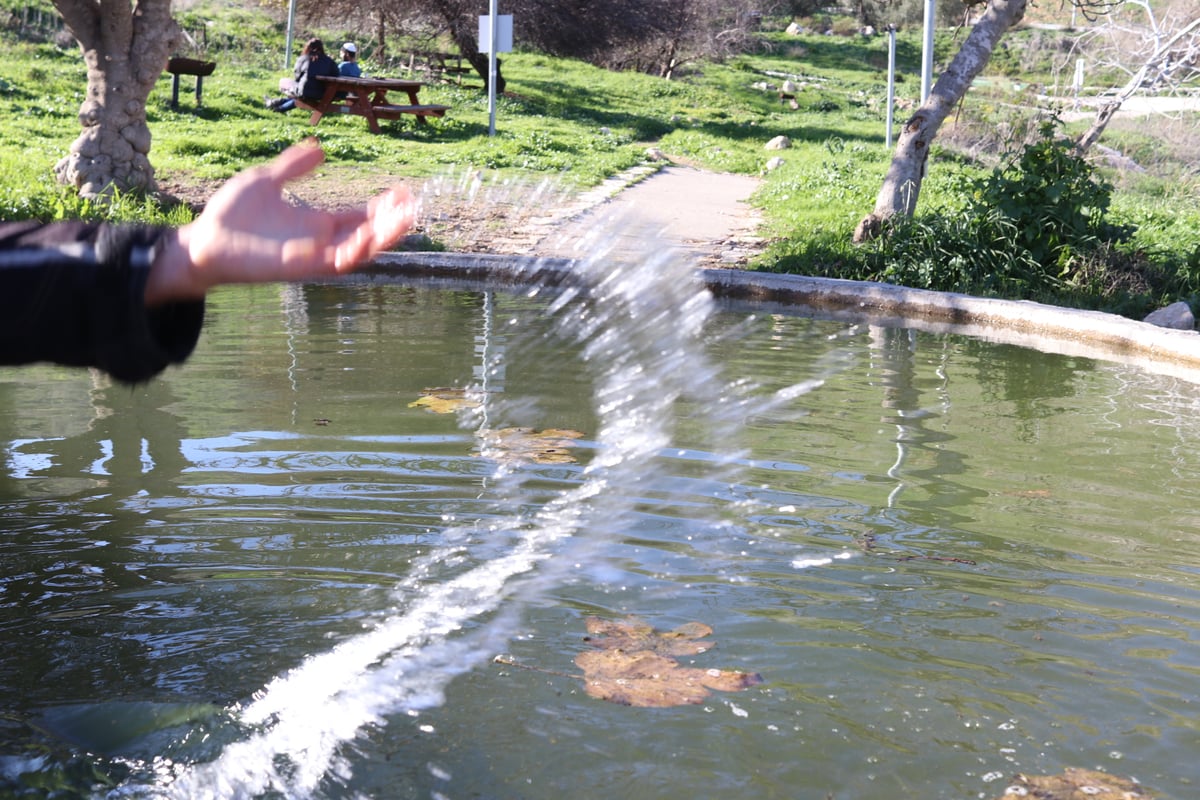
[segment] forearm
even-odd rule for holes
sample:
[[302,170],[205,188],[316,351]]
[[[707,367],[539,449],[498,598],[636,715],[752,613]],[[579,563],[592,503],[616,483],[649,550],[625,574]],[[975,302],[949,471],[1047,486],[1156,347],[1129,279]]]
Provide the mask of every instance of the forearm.
[[146,296],[155,257],[168,251],[175,236],[166,230],[77,223],[51,224],[20,223],[0,226],[0,363],[12,365],[46,361],[73,366],[98,366],[121,380],[132,382],[148,379],[170,364],[184,361],[194,348],[203,319],[203,294],[182,300],[162,299],[148,305]]
[[202,284],[202,275],[195,269],[188,250],[189,228],[163,230],[154,246],[153,257],[144,287],[143,298],[146,305],[151,308],[174,302],[189,301],[202,301],[210,286]]

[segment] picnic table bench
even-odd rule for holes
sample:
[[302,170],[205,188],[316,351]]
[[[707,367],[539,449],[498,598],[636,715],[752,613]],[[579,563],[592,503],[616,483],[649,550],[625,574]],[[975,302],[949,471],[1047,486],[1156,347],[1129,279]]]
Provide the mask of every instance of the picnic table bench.
[[180,75],[190,75],[195,76],[195,96],[197,108],[201,105],[203,77],[211,75],[216,66],[216,62],[205,61],[196,59],[181,57],[174,57],[169,59],[166,71],[172,75],[172,89],[171,108],[177,108],[180,82]]
[[[374,133],[380,133],[379,119],[397,119],[405,115],[414,115],[418,123],[425,124],[428,116],[443,117],[449,106],[419,103],[418,95],[422,82],[418,81],[378,78],[321,77],[325,89],[321,99],[313,101],[297,98],[296,105],[311,111],[310,124],[316,126],[324,115],[330,113],[345,113],[359,115],[367,119],[370,130]],[[408,104],[396,104],[388,101],[388,91],[401,91],[407,94]]]
[[462,76],[472,71],[470,66],[464,66],[461,54],[437,52],[414,51],[409,54],[406,66],[400,67],[410,73],[419,71],[425,73],[435,78],[447,79],[446,75],[451,76],[461,84]]

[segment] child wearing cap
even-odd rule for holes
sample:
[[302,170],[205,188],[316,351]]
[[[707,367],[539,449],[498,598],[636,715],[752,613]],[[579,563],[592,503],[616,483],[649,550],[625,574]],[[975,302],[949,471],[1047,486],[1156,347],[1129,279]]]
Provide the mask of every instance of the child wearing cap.
[[357,48],[355,44],[351,42],[347,42],[342,45],[340,53],[341,62],[339,66],[339,71],[342,76],[356,78],[361,77],[362,73],[361,69],[357,62]]

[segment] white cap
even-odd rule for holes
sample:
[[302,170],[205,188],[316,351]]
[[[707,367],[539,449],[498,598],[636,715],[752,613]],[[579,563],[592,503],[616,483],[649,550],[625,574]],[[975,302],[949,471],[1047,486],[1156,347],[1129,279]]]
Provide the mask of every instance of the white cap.
[[355,44],[351,42],[347,42],[342,45],[341,50],[352,53],[356,53],[357,49]]

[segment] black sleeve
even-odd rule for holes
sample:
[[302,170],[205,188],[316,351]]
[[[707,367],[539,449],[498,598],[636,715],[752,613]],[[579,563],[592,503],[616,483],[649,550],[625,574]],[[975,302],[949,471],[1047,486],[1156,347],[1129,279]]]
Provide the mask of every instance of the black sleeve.
[[335,77],[340,75],[336,62],[327,56],[323,56],[310,61],[305,77],[301,80],[299,93],[302,98],[312,100],[319,100],[323,95],[325,88],[324,84],[319,78],[324,77]]
[[64,365],[99,367],[123,382],[148,380],[170,364],[183,362],[195,347],[203,321],[203,300],[167,304],[148,309],[143,302],[144,287],[162,229],[94,223],[70,222],[48,224],[26,222],[0,224],[0,365],[15,365],[46,361]]

